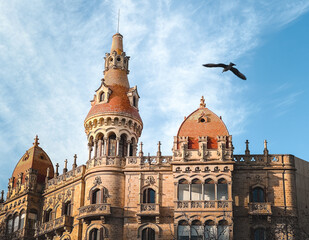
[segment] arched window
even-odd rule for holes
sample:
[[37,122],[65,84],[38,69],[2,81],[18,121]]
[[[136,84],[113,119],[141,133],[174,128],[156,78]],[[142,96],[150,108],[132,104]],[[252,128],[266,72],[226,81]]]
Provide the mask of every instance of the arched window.
[[19,229],[23,229],[24,228],[25,216],[25,211],[22,211],[20,214],[20,220]]
[[120,157],[124,157],[127,156],[127,145],[128,147],[127,140],[127,136],[124,134],[122,134],[120,138],[119,147],[119,155]]
[[210,201],[211,200],[215,200],[215,185],[214,180],[210,179],[208,179],[205,181],[204,190],[204,200]]
[[101,196],[101,191],[98,189],[96,189],[92,191],[91,205],[92,204],[97,204],[102,202],[100,200]]
[[98,229],[96,228],[95,228],[91,230],[89,234],[89,240],[101,240],[100,237],[100,233]]
[[133,97],[133,106],[136,107],[137,107],[136,97],[134,95]]
[[191,200],[202,200],[202,182],[198,179],[194,179],[192,180],[191,191]]
[[50,209],[46,211],[45,212],[44,222],[50,222],[48,221],[52,220],[52,209]]
[[155,240],[155,231],[151,228],[146,228],[142,230],[142,240]]
[[266,240],[266,230],[263,228],[258,228],[254,230],[254,240]]
[[216,239],[221,240],[229,240],[229,227],[227,221],[223,220],[222,220],[220,222],[219,220],[218,231],[217,229],[218,238]]
[[13,232],[17,231],[19,228],[19,214],[16,213],[14,216],[13,227]]
[[13,217],[11,216],[9,216],[7,220],[7,233],[11,233],[13,230]]
[[189,226],[187,221],[183,220],[179,222],[178,227],[178,240],[189,240],[190,238],[190,226]]
[[265,202],[265,198],[264,191],[261,187],[257,187],[253,189],[252,194],[252,198],[253,202]]
[[37,220],[37,215],[38,217],[37,210],[35,209],[30,209],[28,216],[28,224],[30,229],[34,229],[35,228],[35,224]]
[[203,237],[204,227],[203,227],[201,222],[197,220],[196,220],[192,222],[191,227],[191,240],[203,240]]
[[129,152],[129,156],[133,156],[134,154],[135,139],[133,138],[132,137],[130,145],[129,148],[130,146]]
[[113,134],[109,136],[108,141],[108,155],[111,156],[116,156],[116,147],[117,143],[116,140],[116,136],[117,135]]
[[228,200],[228,190],[227,181],[225,179],[221,178],[220,180],[219,178],[217,189],[217,200]]
[[207,220],[205,224],[204,233],[205,239],[218,239],[216,238],[217,234],[217,229],[215,225],[214,221],[208,220],[208,222]]
[[72,211],[71,206],[71,201],[67,201],[69,202],[64,203],[63,208],[63,215],[70,216],[71,216],[71,209]]
[[100,95],[100,102],[103,102],[105,99],[105,93],[103,91]]
[[148,188],[144,190],[143,193],[143,203],[155,203],[155,191],[152,189],[150,188]]
[[190,193],[189,184],[187,180],[185,179],[181,179],[180,181],[179,179],[178,192],[178,200],[190,200]]

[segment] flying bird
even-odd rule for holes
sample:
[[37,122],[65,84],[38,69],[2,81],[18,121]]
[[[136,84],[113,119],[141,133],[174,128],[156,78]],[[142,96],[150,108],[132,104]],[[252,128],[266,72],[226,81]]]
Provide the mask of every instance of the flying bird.
[[241,72],[238,72],[240,71],[236,68],[232,66],[236,66],[235,64],[230,62],[230,64],[228,65],[222,63],[216,64],[208,63],[210,64],[203,64],[203,66],[208,67],[220,67],[224,68],[222,72],[225,72],[230,70],[231,71],[237,76],[242,79],[245,80],[246,80],[245,74],[244,76]]

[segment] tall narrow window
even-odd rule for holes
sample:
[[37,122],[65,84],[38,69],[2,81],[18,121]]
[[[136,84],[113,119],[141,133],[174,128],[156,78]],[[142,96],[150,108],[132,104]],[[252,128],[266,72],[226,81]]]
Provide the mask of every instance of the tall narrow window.
[[192,222],[191,227],[191,240],[203,240],[203,236],[204,228],[201,223],[200,221],[196,220]]
[[120,139],[119,146],[119,156],[121,157],[125,157],[127,154],[127,146],[128,146],[127,142],[127,138],[125,134],[122,134]]
[[155,203],[155,191],[152,189],[150,188],[148,188],[144,190],[143,193],[143,203]]
[[253,202],[265,202],[265,198],[264,191],[261,187],[257,187],[253,189],[252,194],[252,198]]
[[105,99],[105,93],[103,91],[100,95],[100,102],[103,102]]
[[204,190],[204,200],[208,201],[213,200],[215,200],[215,187],[214,180],[210,179],[208,179],[205,181]]
[[218,229],[217,231],[218,237],[217,239],[220,240],[229,240],[229,227],[227,221],[223,220],[219,222]]
[[194,179],[192,180],[191,191],[191,200],[202,200],[202,182],[198,179]]
[[217,239],[217,229],[215,225],[214,221],[208,220],[208,222],[207,220],[205,224],[204,233],[205,239]]
[[35,224],[37,221],[37,215],[38,217],[37,210],[35,209],[30,209],[30,211],[28,215],[28,225],[30,229],[34,229],[35,228]]
[[111,134],[113,135],[109,136],[108,147],[108,155],[111,156],[116,156],[116,147],[117,143],[116,140],[116,136],[115,134]]
[[133,156],[134,154],[135,139],[133,137],[131,140],[129,152],[129,156]]
[[133,96],[133,106],[136,107],[137,107],[136,98],[137,97]]
[[48,221],[52,220],[52,209],[48,209],[50,210],[45,211],[45,215],[44,220],[46,222],[50,222]]
[[100,236],[99,231],[97,228],[95,228],[91,230],[89,234],[89,240],[100,240]]
[[155,231],[151,228],[146,228],[142,230],[142,240],[155,240]]
[[263,228],[258,228],[254,230],[254,240],[266,240],[266,230]]
[[178,240],[189,240],[190,238],[190,226],[189,226],[187,221],[182,220],[182,221],[179,222],[178,227]]
[[189,184],[187,180],[185,179],[181,179],[180,181],[179,179],[178,192],[178,200],[190,200],[190,195]]
[[221,180],[220,178],[218,182],[217,193],[217,200],[228,200],[228,190],[227,181],[225,179],[221,178]]
[[13,230],[14,232],[18,230],[19,228],[19,216],[17,213],[14,215]]
[[91,205],[92,204],[97,204],[101,202],[100,199],[101,196],[100,191],[99,189],[95,189],[92,193]]
[[7,233],[11,233],[13,229],[13,217],[11,216],[9,216],[7,222]]
[[63,215],[70,216],[71,216],[71,202],[69,201],[64,204]]
[[24,227],[25,215],[25,211],[22,211],[20,215],[20,220],[19,229],[23,229]]

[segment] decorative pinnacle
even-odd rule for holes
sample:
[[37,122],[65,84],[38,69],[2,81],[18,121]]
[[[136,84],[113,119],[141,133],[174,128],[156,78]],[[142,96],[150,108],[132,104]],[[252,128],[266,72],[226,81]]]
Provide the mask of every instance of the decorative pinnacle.
[[200,102],[200,108],[205,108],[206,106],[204,97],[202,95]]
[[56,176],[59,176],[59,169],[58,171],[59,167],[59,164],[58,163],[54,166],[56,166]]
[[77,161],[77,154],[76,154],[72,157],[74,157],[74,161],[72,167],[73,165],[73,169],[75,169],[77,166],[76,159]]
[[268,155],[267,142],[268,141],[264,140],[264,155]]
[[39,144],[38,139],[39,141],[38,135],[36,135],[35,139],[33,140],[35,140],[33,144],[34,146],[38,146]]
[[158,148],[157,155],[159,158],[161,155],[161,143],[159,140],[158,144]]
[[246,155],[250,155],[249,145],[249,141],[247,139],[245,143],[246,144],[246,148],[245,153]]

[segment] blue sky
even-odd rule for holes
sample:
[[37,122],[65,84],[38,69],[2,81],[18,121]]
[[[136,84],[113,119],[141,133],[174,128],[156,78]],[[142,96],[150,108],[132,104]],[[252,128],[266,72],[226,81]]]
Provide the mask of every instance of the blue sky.
[[[222,116],[232,136],[236,154],[244,152],[246,138],[250,141],[250,153],[263,153],[263,140],[267,139],[270,153],[290,153],[308,161],[307,141],[309,116],[308,111],[308,96],[309,18],[309,2],[297,0],[263,1],[128,1],[46,1],[32,0],[28,1],[0,1],[0,8],[0,160],[0,188],[6,190],[8,179],[19,159],[32,144],[35,134],[39,135],[41,145],[55,164],[59,162],[61,167],[67,157],[71,166],[74,153],[78,154],[78,165],[87,161],[86,136],[84,132],[83,121],[90,108],[90,102],[102,76],[105,52],[110,52],[111,38],[117,28],[117,11],[121,9],[120,32],[124,37],[124,47],[127,55],[131,56],[129,79],[131,86],[137,85],[140,96],[140,113],[145,125],[141,139],[144,144],[144,153],[156,154],[157,142],[161,140],[163,153],[170,156],[173,140],[183,119],[199,106],[200,97],[204,95],[207,107]],[[201,65],[209,62],[234,62],[247,77],[248,81],[242,81],[229,72],[222,74],[220,69],[206,69]]]

